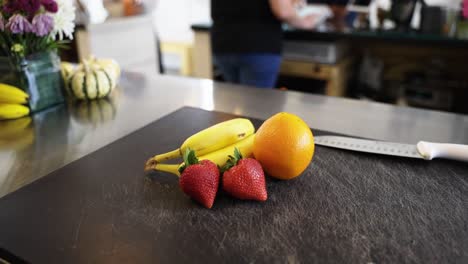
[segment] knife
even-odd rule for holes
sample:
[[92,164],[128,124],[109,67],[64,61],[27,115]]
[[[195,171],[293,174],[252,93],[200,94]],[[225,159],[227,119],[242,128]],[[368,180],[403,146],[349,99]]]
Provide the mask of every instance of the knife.
[[403,157],[418,158],[427,160],[431,160],[435,158],[442,158],[468,162],[468,145],[436,143],[421,141],[415,145],[372,140],[361,139],[349,137],[337,136],[315,136],[315,144],[330,147],[355,151]]

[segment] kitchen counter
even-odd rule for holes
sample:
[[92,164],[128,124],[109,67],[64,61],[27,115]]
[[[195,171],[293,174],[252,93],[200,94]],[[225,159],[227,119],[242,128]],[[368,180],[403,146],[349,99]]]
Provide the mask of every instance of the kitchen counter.
[[[339,40],[368,41],[382,41],[410,45],[412,44],[428,46],[433,45],[438,45],[442,47],[450,46],[451,47],[464,47],[468,44],[468,40],[455,37],[450,37],[441,35],[423,34],[416,32],[400,32],[377,30],[363,30],[347,28],[339,30],[333,28],[333,27],[322,25],[318,29],[310,30],[303,30],[285,27],[284,32],[284,39],[292,41],[334,41]],[[196,23],[191,26],[192,30],[202,32],[209,32],[211,28],[211,23]]]
[[[33,116],[33,140],[25,143],[21,133],[0,148],[0,197],[36,180],[53,171],[98,149],[184,106],[189,106],[263,119],[281,111],[292,112],[302,117],[312,128],[355,136],[406,143],[415,143],[420,140],[468,144],[468,116],[389,105],[378,103],[284,91],[258,89],[214,82],[210,80],[162,76],[155,76],[150,73],[127,72],[123,75],[121,83],[112,100],[90,105],[84,104],[71,107],[60,106]],[[137,72],[144,72],[144,67]]]
[[[214,262],[239,263],[304,262],[308,260],[336,262],[466,262],[466,189],[467,164],[441,160],[431,162],[374,155],[317,147],[315,158],[302,177],[289,181],[277,181],[267,178],[268,202],[260,203],[234,200],[221,192],[213,209],[207,210],[190,201],[178,188],[177,179],[161,172],[145,176],[142,166],[147,157],[175,145],[193,132],[233,116],[198,109],[212,110],[261,119],[281,111],[292,112],[302,117],[318,135],[324,131],[399,142],[415,143],[419,140],[468,143],[468,116],[393,106],[369,102],[274,90],[266,90],[218,83],[208,80],[173,77],[125,71],[119,88],[109,100],[72,103],[33,116],[33,125],[10,135],[8,144],[2,141],[0,160],[1,195],[10,194],[0,198],[0,259],[10,253],[31,262],[65,263],[135,263]],[[253,119],[257,128],[262,121]],[[11,255],[6,258],[15,262]],[[185,106],[197,107],[179,109]]]

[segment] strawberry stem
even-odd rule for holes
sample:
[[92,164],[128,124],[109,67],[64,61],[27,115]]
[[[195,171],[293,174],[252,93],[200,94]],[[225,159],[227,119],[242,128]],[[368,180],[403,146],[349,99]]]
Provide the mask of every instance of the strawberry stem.
[[239,149],[237,148],[235,148],[234,152],[234,156],[237,160],[238,161],[242,159],[243,157]]
[[185,152],[183,156],[184,164],[179,168],[179,172],[182,174],[185,169],[189,166],[191,165],[198,164],[199,162],[198,158],[196,156],[195,151],[191,150],[189,147]]
[[237,164],[243,157],[241,153],[238,148],[235,148],[234,151],[234,156],[229,155],[229,158],[226,163],[221,169],[221,173],[223,173],[233,167],[237,165]]

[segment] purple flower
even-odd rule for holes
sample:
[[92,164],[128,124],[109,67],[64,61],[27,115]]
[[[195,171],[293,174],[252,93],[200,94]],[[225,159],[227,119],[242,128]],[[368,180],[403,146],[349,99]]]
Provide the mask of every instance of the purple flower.
[[20,34],[25,33],[32,32],[32,27],[31,23],[27,20],[27,18],[21,15],[17,14],[11,17],[6,25],[6,28],[10,30],[13,34]]
[[38,37],[42,37],[48,35],[51,31],[53,28],[54,22],[52,17],[48,15],[44,14],[39,14],[34,17],[32,21],[32,32],[34,32]]
[[41,4],[40,0],[8,0],[4,5],[4,12],[8,14],[12,14],[18,12],[25,12],[27,16],[31,17],[35,15],[36,12],[40,9],[41,5]]
[[0,31],[4,31],[5,29],[5,23],[4,18],[1,12],[0,13]]
[[45,10],[52,13],[56,13],[58,10],[58,5],[55,0],[41,0],[41,4],[44,6]]

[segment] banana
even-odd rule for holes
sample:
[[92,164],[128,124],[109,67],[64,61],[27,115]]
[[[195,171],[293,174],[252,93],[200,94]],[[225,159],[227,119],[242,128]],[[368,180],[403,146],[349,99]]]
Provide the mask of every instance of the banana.
[[25,92],[19,88],[6,84],[0,83],[0,95],[1,95],[7,98],[21,98],[25,99],[29,98],[29,95]]
[[23,91],[20,89],[10,85],[4,84],[0,84],[0,103],[13,104],[27,104],[28,94]]
[[26,104],[27,102],[27,98],[22,96],[16,96],[8,95],[0,93],[0,103],[13,104]]
[[16,104],[0,104],[0,120],[13,119],[15,119],[28,115],[30,112],[29,108],[25,106]]
[[[226,147],[202,156],[197,159],[201,160],[209,160],[221,167],[225,165],[230,155],[232,156],[236,147],[244,157],[248,157],[252,156],[253,152],[253,146],[255,135],[254,133],[246,138],[233,144]],[[178,169],[185,163],[177,164],[168,164],[154,163],[154,159],[149,159],[145,167],[146,172],[153,170],[166,172],[174,174],[180,176]]]
[[157,155],[152,158],[153,162],[156,163],[180,157],[189,148],[195,151],[197,156],[201,156],[223,148],[246,138],[254,133],[255,129],[250,120],[242,118],[238,118],[220,123],[199,132],[191,136],[187,139],[184,142],[178,149],[162,154]]

